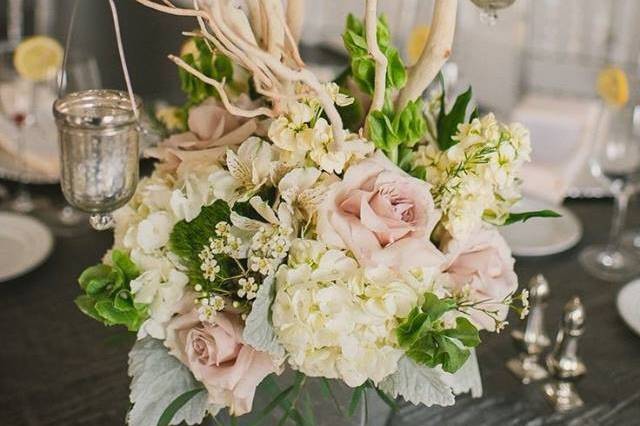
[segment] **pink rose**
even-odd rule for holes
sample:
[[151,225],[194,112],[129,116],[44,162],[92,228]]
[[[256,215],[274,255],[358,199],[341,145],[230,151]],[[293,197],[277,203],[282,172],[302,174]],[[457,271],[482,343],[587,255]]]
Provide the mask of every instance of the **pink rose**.
[[430,236],[440,216],[440,212],[435,208],[428,184],[405,173],[380,153],[347,169],[342,181],[337,182],[331,186],[326,198],[320,207],[317,227],[319,238],[331,246],[350,250],[362,265],[367,266],[381,265],[403,270],[419,267],[440,266],[444,261],[443,255],[430,241]]
[[[194,157],[198,157],[196,152],[225,152],[227,147],[241,144],[257,130],[256,120],[250,120],[230,114],[219,101],[213,98],[209,98],[197,106],[193,107],[189,110],[188,127],[190,131],[172,135],[157,146],[147,149],[145,154],[150,157],[160,159],[165,163],[164,168],[172,171],[176,169],[182,161],[186,161],[186,153],[194,153]],[[241,105],[248,105],[252,102],[245,96],[241,96],[236,102]]]
[[238,315],[225,312],[218,313],[214,323],[201,322],[198,318],[198,312],[192,308],[185,313],[175,316],[168,324],[165,346],[169,348],[169,352],[190,369],[196,379],[203,383],[208,392],[210,403],[229,407],[231,415],[241,415],[251,411],[254,394],[259,383],[268,375],[278,369],[277,365],[267,353],[257,351],[242,342],[243,325]]
[[[463,241],[451,240],[445,246],[448,262],[445,270],[449,275],[456,290],[460,290],[466,285],[470,287],[472,301],[479,301],[489,300],[494,302],[483,303],[481,307],[485,309],[498,311],[497,317],[502,321],[506,318],[509,308],[501,303],[506,297],[516,291],[518,284],[517,276],[514,270],[514,260],[511,255],[511,251],[506,242],[496,229],[484,229],[472,235],[468,240]],[[470,318],[479,326],[488,330],[495,330],[495,323],[491,318],[481,312],[473,311]]]

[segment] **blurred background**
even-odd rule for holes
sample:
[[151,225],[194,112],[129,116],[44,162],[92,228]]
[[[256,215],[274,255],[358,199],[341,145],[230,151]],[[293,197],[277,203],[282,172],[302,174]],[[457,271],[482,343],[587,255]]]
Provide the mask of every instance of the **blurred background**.
[[[510,111],[524,95],[531,92],[593,97],[596,75],[604,65],[614,63],[624,68],[633,84],[637,82],[640,57],[640,3],[633,0],[518,0],[511,7],[499,12],[498,22],[492,26],[481,22],[479,9],[469,1],[461,2],[452,61],[459,65],[461,82],[472,84],[479,103],[502,114]],[[119,1],[120,20],[135,90],[144,97],[162,97],[181,101],[175,69],[165,58],[166,54],[180,50],[181,39],[176,34],[193,26],[189,19],[175,19],[147,9],[131,1]],[[95,54],[102,73],[105,87],[123,87],[108,4],[102,0],[81,0],[71,52],[90,51]],[[362,2],[351,0],[308,1],[303,38],[306,47],[322,46],[339,57],[342,51],[340,36],[344,26],[343,18],[349,12],[361,12]],[[73,0],[22,0],[26,14],[24,33],[51,34],[63,42],[73,4]],[[433,0],[383,0],[381,9],[387,15],[397,45],[406,57],[406,48],[412,29],[430,23]],[[0,9],[0,22],[6,23],[8,8]],[[7,26],[1,25],[0,37],[6,38]],[[16,0],[3,0],[4,5]]]

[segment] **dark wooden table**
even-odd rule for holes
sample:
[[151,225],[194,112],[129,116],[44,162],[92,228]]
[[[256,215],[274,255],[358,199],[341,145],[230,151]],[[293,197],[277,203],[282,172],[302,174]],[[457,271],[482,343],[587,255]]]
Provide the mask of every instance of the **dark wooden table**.
[[[121,330],[106,328],[81,314],[74,306],[73,299],[78,293],[76,278],[84,268],[97,262],[111,243],[111,233],[90,232],[73,238],[57,238],[54,253],[41,267],[27,275],[0,285],[0,426],[121,425],[128,406],[127,352],[133,339]],[[595,425],[640,425],[640,337],[632,333],[618,316],[614,301],[620,286],[596,280],[588,276],[575,260],[583,245],[604,240],[611,212],[611,201],[572,201],[567,204],[583,221],[586,235],[579,246],[565,253],[549,257],[518,260],[517,268],[523,284],[535,273],[542,272],[549,278],[553,293],[548,311],[547,326],[552,335],[564,303],[571,295],[581,295],[587,311],[587,332],[583,339],[581,350],[589,373],[578,385],[586,404],[583,409],[563,415],[554,414],[543,398],[538,384],[521,386],[504,367],[505,361],[515,354],[508,334],[486,336],[479,353],[485,392],[482,399],[460,398],[457,406],[446,408],[402,408],[388,423],[392,425],[533,425],[556,424]],[[630,225],[640,226],[640,209],[636,203],[630,211]]]

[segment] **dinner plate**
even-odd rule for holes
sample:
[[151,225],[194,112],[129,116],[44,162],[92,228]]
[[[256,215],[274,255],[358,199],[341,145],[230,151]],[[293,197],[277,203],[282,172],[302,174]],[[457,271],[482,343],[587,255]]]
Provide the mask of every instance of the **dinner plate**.
[[7,281],[29,272],[38,266],[50,255],[53,245],[53,238],[49,230],[38,221],[28,216],[5,212],[0,212],[0,282]]
[[628,326],[638,334],[640,335],[640,279],[636,279],[623,287],[618,294],[617,299],[617,307],[620,315]]
[[515,256],[544,256],[563,252],[575,246],[581,239],[583,232],[581,223],[571,211],[561,206],[557,206],[547,202],[525,197],[511,209],[515,212],[535,211],[548,209],[556,211],[562,216],[558,218],[532,218],[524,222],[500,227],[500,231],[507,241]]

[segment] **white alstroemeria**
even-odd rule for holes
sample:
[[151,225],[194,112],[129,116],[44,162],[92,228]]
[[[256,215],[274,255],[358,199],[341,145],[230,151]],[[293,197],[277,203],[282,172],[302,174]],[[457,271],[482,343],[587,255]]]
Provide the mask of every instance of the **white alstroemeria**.
[[331,183],[330,175],[323,175],[317,168],[309,167],[303,168],[296,168],[287,173],[279,182],[278,187],[281,197],[288,205],[292,206],[296,215],[309,219],[323,200],[326,193],[327,187]]
[[240,200],[246,200],[269,181],[271,171],[274,166],[275,152],[272,146],[267,142],[257,137],[251,137],[241,144],[237,153],[232,150],[228,150],[226,160],[227,170],[214,171],[209,177],[209,179],[215,198],[224,200],[230,203]]
[[189,281],[187,275],[180,271],[173,269],[165,276],[157,270],[144,271],[141,275],[130,283],[135,302],[149,304],[149,317],[142,326],[139,332],[139,338],[143,337],[148,334],[155,338],[164,339],[164,327],[166,324],[176,312],[177,307],[184,294],[185,288]]
[[318,169],[311,167],[307,167],[305,168],[296,168],[287,173],[279,182],[278,186],[281,196],[287,203],[292,204],[296,203],[303,192],[311,189],[322,173]]
[[138,246],[147,252],[151,252],[160,248],[166,245],[169,239],[170,234],[174,224],[173,218],[167,212],[153,212],[145,219],[140,222],[137,227],[137,232],[136,239]]

